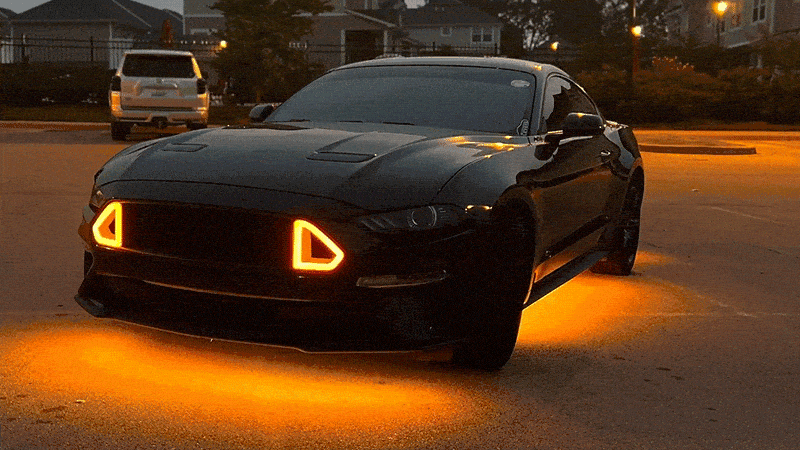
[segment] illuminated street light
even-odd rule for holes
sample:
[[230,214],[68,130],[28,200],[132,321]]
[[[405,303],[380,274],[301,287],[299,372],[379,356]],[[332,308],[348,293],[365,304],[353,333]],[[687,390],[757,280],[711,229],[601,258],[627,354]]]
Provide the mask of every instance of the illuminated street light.
[[714,4],[714,10],[715,12],[720,18],[723,17],[728,8],[729,4],[725,1],[720,1]]
[[637,17],[636,6],[637,0],[629,0],[629,4],[631,13],[629,25],[630,26],[629,30],[631,34],[632,54],[632,62],[629,83],[632,90],[635,76],[639,69],[639,38],[641,34],[642,28],[640,25],[635,25],[638,21]]
[[221,40],[219,44],[219,48],[222,49],[228,48],[227,47],[227,41],[223,40]]
[[559,43],[560,42],[556,41],[552,43],[551,43],[550,47],[553,52],[554,50],[554,52],[558,50]]
[[722,24],[724,19],[724,16],[729,6],[729,3],[725,1],[719,1],[713,4],[713,9],[717,17],[716,35],[717,45],[719,47],[721,43],[721,39],[720,37]]

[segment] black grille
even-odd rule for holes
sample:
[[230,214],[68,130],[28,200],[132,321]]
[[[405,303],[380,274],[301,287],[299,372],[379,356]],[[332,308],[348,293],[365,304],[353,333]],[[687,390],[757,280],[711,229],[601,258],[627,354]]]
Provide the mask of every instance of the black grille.
[[194,260],[256,265],[288,266],[291,247],[291,222],[287,218],[248,210],[168,203],[125,203],[124,208],[124,246],[129,249],[153,254]]

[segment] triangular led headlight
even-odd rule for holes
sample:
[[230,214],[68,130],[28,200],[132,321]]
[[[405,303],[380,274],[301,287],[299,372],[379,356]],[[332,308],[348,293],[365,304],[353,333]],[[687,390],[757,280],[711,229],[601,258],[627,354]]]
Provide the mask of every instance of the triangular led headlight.
[[122,247],[122,237],[123,233],[122,220],[122,204],[118,202],[109,202],[102,210],[96,218],[92,227],[92,232],[94,239],[99,245],[116,248]]
[[344,259],[344,251],[330,238],[312,223],[299,219],[293,222],[292,267],[296,270],[329,272],[337,268]]

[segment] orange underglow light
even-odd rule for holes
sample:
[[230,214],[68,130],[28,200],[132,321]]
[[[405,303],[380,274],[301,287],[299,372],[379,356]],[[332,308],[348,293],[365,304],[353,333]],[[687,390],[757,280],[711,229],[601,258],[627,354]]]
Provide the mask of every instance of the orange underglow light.
[[[185,442],[199,442],[198,448],[218,448],[223,443],[247,443],[247,448],[297,448],[298,443],[314,443],[304,448],[385,448],[386,443],[417,427],[424,437],[443,430],[466,428],[473,410],[492,404],[478,393],[466,392],[454,381],[431,375],[430,364],[407,355],[378,355],[306,354],[291,350],[175,335],[113,322],[79,320],[59,323],[49,322],[11,328],[0,327],[0,396],[4,417],[29,417],[23,408],[29,406],[34,424],[42,407],[30,408],[30,404],[67,405],[58,424],[107,436],[169,443],[168,448],[185,448]],[[98,410],[109,411],[105,420],[94,420]],[[3,439],[7,439],[7,423],[3,422]],[[14,412],[4,409],[14,403]]]
[[[293,251],[292,264],[293,268],[297,270],[330,272],[335,269],[340,265],[344,258],[344,252],[337,244],[318,228],[310,222],[299,219],[294,221],[293,226]],[[332,254],[321,257],[312,253],[313,243],[315,239],[325,246]]]
[[92,233],[95,240],[99,245],[115,248],[122,248],[122,204],[118,202],[112,202],[107,204],[97,217],[92,226]]

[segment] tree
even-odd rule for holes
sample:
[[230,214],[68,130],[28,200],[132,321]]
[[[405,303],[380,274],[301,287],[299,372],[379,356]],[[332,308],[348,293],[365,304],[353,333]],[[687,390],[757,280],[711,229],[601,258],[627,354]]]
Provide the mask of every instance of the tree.
[[313,19],[304,13],[316,14],[332,10],[325,0],[219,0],[211,7],[222,12],[226,19],[225,29],[217,35],[228,44],[219,53],[214,65],[223,78],[230,80],[236,93],[241,100],[270,101],[282,101],[322,72],[321,66],[312,64],[306,60],[304,51],[295,46],[305,36],[312,32]]

